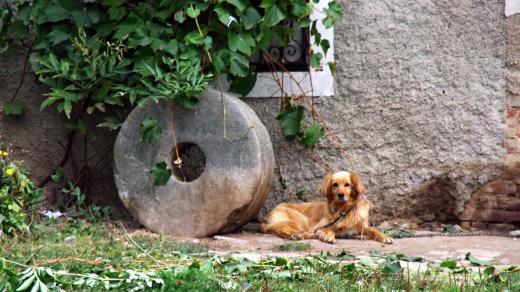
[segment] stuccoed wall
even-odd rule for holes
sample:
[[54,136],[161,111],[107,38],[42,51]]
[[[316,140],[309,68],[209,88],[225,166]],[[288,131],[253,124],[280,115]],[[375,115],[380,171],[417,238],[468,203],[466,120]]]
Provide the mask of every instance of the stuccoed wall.
[[[459,215],[473,192],[502,173],[504,160],[505,86],[503,74],[505,50],[505,21],[503,1],[453,1],[376,0],[372,1],[346,1],[345,19],[335,28],[335,53],[337,64],[337,96],[317,98],[318,108],[344,143],[367,187],[368,195],[374,206],[375,219],[416,216],[420,221],[446,220]],[[297,192],[305,191],[309,199],[317,196],[317,189],[323,173],[300,146],[282,142],[275,118],[278,101],[253,99],[249,101],[270,128],[279,167],[276,172],[279,177],[266,209],[285,199],[298,200]],[[346,168],[337,150],[327,143],[317,148],[322,160],[338,169]]]
[[[316,98],[317,107],[345,145],[365,183],[374,208],[373,220],[378,221],[389,218],[415,218],[419,221],[446,220],[458,217],[474,193],[503,174],[505,162],[504,138],[505,134],[505,83],[503,73],[506,48],[504,5],[502,0],[393,0],[345,1],[345,18],[336,26],[335,52],[337,64],[336,96]],[[62,151],[60,144],[65,144],[66,132],[61,125],[63,121],[52,108],[42,112],[38,110],[45,88],[36,84],[34,76],[28,72],[20,94],[29,106],[27,114],[21,118],[1,117],[2,141],[11,143],[16,155],[26,160],[37,181],[46,176],[61,159]],[[273,188],[259,218],[281,201],[311,200],[318,198],[317,189],[324,173],[301,145],[284,141],[276,116],[279,106],[278,98],[255,98],[246,100],[256,111],[269,130],[274,145],[277,164]],[[16,49],[0,58],[0,100],[4,100],[14,92],[23,66],[22,53]],[[112,169],[108,166],[91,184],[96,201],[121,207],[113,185]],[[349,169],[334,146],[324,140],[316,150],[321,159],[335,169]],[[93,146],[101,154],[113,141],[113,135],[100,134]],[[69,166],[79,172],[82,154],[79,150],[74,156],[75,163]]]
[[[23,160],[30,171],[31,177],[37,184],[49,175],[53,173],[64,155],[69,131],[64,125],[68,122],[63,113],[58,113],[55,106],[51,106],[40,112],[40,104],[45,99],[46,87],[38,82],[29,65],[23,71],[27,49],[13,46],[7,52],[0,56],[0,104],[9,99],[14,95],[24,75],[24,79],[17,96],[25,102],[26,108],[23,116],[8,116],[0,115],[0,148],[5,149],[10,149],[12,156],[19,160]],[[82,135],[76,135],[70,156],[65,168],[66,178],[59,183],[49,182],[46,186],[46,197],[51,204],[60,201],[61,189],[68,186],[67,181],[72,181],[79,177],[81,173],[87,174],[83,166],[87,166],[90,182],[84,186],[87,193],[95,195],[89,197],[90,201],[102,206],[109,205],[117,212],[123,214],[127,214],[118,198],[113,178],[113,173],[111,163],[111,150],[117,133],[93,127],[89,127],[95,130],[88,134],[88,153],[83,153],[83,147],[86,137]],[[86,125],[95,123],[98,117],[88,117],[85,121]]]

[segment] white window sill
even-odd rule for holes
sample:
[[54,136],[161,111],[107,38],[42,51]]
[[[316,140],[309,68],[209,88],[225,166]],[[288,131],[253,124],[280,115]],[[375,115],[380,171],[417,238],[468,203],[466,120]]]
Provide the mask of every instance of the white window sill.
[[[312,52],[320,52],[325,56],[321,61],[321,68],[312,68],[309,77],[309,72],[290,72],[292,79],[289,75],[289,73],[277,72],[275,74],[283,84],[283,88],[286,95],[301,95],[302,93],[308,96],[334,96],[333,83],[334,79],[329,67],[328,63],[334,63],[334,33],[333,28],[327,29],[323,26],[321,21],[325,16],[321,11],[328,6],[329,0],[325,0],[315,4],[315,8],[313,12],[310,16],[311,20],[318,20],[317,24],[317,28],[321,35],[322,39],[327,39],[330,43],[330,47],[326,55],[320,47],[314,44],[314,38],[310,37]],[[257,74],[257,80],[254,87],[247,97],[264,98],[282,96],[282,92],[278,83],[271,72],[262,72]],[[229,88],[225,78],[219,78],[224,85],[224,88]]]

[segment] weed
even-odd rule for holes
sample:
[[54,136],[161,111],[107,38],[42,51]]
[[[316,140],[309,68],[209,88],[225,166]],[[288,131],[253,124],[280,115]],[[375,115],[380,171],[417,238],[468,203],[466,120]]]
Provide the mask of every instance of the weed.
[[[325,253],[291,258],[278,257],[256,260],[240,257],[226,257],[212,255],[205,246],[177,242],[166,236],[147,233],[129,234],[123,229],[111,224],[101,222],[92,224],[78,220],[70,220],[55,224],[41,224],[29,235],[18,239],[6,237],[0,238],[0,291],[37,290],[97,291],[111,289],[126,291],[146,290],[151,291],[214,291],[218,290],[253,291],[415,291],[473,291],[477,290],[498,291],[520,291],[520,267],[511,267],[500,270],[467,253],[466,260],[448,259],[440,263],[426,262],[423,258],[396,254],[372,253],[369,258],[360,259],[347,252],[336,254]],[[276,246],[280,250],[300,250],[311,247],[298,242]],[[413,271],[405,262],[419,262],[427,266],[427,270]],[[72,241],[65,240],[71,236],[76,238]],[[473,269],[466,266],[473,265]]]
[[291,243],[287,243],[276,245],[274,247],[275,250],[284,251],[304,251],[309,250],[311,249],[311,245],[309,243],[303,242],[289,242]]

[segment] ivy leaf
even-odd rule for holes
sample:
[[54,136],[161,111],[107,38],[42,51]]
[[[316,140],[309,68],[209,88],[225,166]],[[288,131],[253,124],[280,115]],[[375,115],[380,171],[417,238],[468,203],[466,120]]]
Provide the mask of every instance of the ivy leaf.
[[274,5],[268,9],[263,19],[263,21],[267,27],[271,27],[276,25],[281,21],[286,18],[284,12],[280,9],[278,5]]
[[230,3],[238,9],[240,13],[245,9],[246,5],[243,0],[226,0],[226,2]]
[[125,16],[126,12],[125,8],[123,7],[111,6],[108,10],[109,19],[112,21],[119,21]]
[[142,122],[140,126],[141,141],[143,142],[150,143],[157,139],[158,139],[162,132],[162,128],[159,125],[157,120],[151,117],[146,117]]
[[220,3],[215,6],[214,10],[220,22],[229,27],[232,21],[232,19],[235,19],[236,20],[228,11],[224,3]]
[[314,147],[318,142],[320,138],[324,137],[324,128],[317,124],[314,124],[307,128],[306,128],[302,139],[302,143],[303,143],[305,147],[310,149]]
[[185,20],[186,19],[184,11],[180,10],[181,11],[177,11],[174,15],[175,22],[176,21],[180,23],[183,23]]
[[216,73],[221,73],[225,71],[229,63],[230,58],[231,54],[229,50],[225,49],[222,49],[218,51],[218,53],[214,56],[213,61],[213,65],[215,69]]
[[324,9],[325,14],[326,16],[323,20],[322,22],[324,26],[328,29],[334,26],[335,23],[341,19],[342,15],[341,7],[339,3],[335,1],[331,1],[330,3],[329,1],[328,7]]
[[328,62],[329,69],[331,72],[333,76],[335,76],[336,70],[336,64],[333,62]]
[[251,90],[252,90],[256,83],[257,78],[257,74],[255,72],[249,71],[247,75],[244,77],[233,79],[230,86],[229,91],[235,93],[239,94],[243,97],[247,96]]
[[292,5],[292,10],[291,10],[293,15],[300,19],[311,14],[312,10],[312,9],[309,5],[307,0],[295,0],[291,1]]
[[441,262],[440,267],[449,268],[447,269],[452,269],[452,270],[456,268],[457,266],[457,261],[454,259],[446,259]]
[[14,35],[21,39],[27,37],[28,33],[28,27],[20,20],[16,20],[16,21],[12,23],[9,27],[9,33]]
[[50,22],[58,22],[67,19],[70,15],[68,10],[60,5],[46,5],[46,7],[43,12],[47,19],[46,20]]
[[276,0],[262,0],[261,4],[260,5],[261,8],[267,9],[271,7],[275,4]]
[[7,115],[22,115],[24,111],[25,107],[25,104],[22,99],[16,98],[12,101],[8,100],[4,101],[3,110],[4,114]]
[[195,30],[196,31],[192,31],[185,36],[184,39],[184,40],[188,46],[189,45],[192,44],[199,45],[204,43],[204,39],[202,35],[197,31]]
[[64,175],[63,168],[60,166],[58,166],[58,167],[53,175],[51,175],[51,177],[52,181],[57,182],[61,181],[62,180]]
[[327,39],[323,39],[320,44],[321,47],[324,53],[324,55],[327,55],[327,53],[330,48],[330,43]]
[[117,24],[117,29],[114,35],[114,38],[117,39],[121,39],[126,37],[127,36],[137,28],[139,26],[135,23],[131,22],[126,22],[118,25]]
[[153,182],[155,186],[159,186],[164,185],[168,182],[172,174],[172,170],[168,169],[166,164],[163,160],[162,162],[155,164],[152,168],[150,172],[153,178]]
[[315,68],[319,68],[321,65],[321,61],[323,57],[324,56],[320,53],[312,53],[311,58],[311,67]]
[[388,263],[384,264],[381,270],[381,272],[386,273],[398,273],[402,271],[403,269],[401,266],[399,261],[394,261],[396,262]]
[[255,8],[251,7],[249,7],[246,11],[245,15],[242,16],[241,19],[245,29],[249,30],[259,23],[261,16]]
[[231,50],[235,52],[238,50],[239,51],[249,56],[251,55],[252,51],[256,44],[255,40],[251,34],[250,32],[246,31],[238,33],[232,32],[228,32],[228,45]]
[[245,57],[239,53],[235,52],[230,53],[229,68],[229,72],[233,75],[241,77],[246,77],[249,66],[249,60]]
[[296,107],[289,107],[286,111],[278,113],[277,119],[280,121],[282,129],[284,133],[286,140],[291,141],[295,139],[299,135],[300,131],[300,127],[303,116],[303,112],[304,110],[303,106],[300,105]]
[[54,25],[50,33],[46,34],[49,41],[51,41],[52,45],[56,45],[70,38],[70,33],[69,35],[70,28],[69,28],[65,25]]
[[191,18],[196,18],[200,15],[200,11],[199,9],[192,6],[188,7],[186,11],[188,16]]
[[472,264],[478,266],[487,266],[491,264],[489,261],[482,260],[478,259],[471,254],[469,252],[465,254],[465,260],[471,261],[469,262]]
[[317,28],[317,21],[313,21],[311,25],[310,35],[314,37],[314,42],[317,44],[321,43],[321,35]]

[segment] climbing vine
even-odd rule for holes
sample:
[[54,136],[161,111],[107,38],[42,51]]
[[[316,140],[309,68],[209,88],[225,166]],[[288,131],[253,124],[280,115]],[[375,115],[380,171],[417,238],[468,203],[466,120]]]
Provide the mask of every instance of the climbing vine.
[[[272,41],[285,42],[295,32],[285,25],[289,20],[301,27],[308,27],[314,42],[326,53],[330,46],[329,40],[323,39],[316,28],[317,20],[311,21],[310,16],[319,0],[84,0],[8,0],[0,3],[0,54],[12,43],[22,44],[30,51],[29,62],[38,79],[50,88],[41,104],[41,111],[52,105],[69,119],[69,129],[86,132],[84,120],[86,116],[98,112],[102,118],[96,126],[118,130],[130,108],[144,103],[147,99],[172,101],[187,108],[195,108],[202,93],[214,77],[225,74],[231,83],[231,90],[246,95],[255,81],[255,68],[249,65],[249,60],[256,51],[266,52]],[[304,117],[304,107],[290,102],[290,97],[285,97],[279,119],[287,140],[300,139],[306,147],[312,148],[323,135],[323,128],[317,124],[306,125]],[[146,118],[141,125],[143,143],[155,141],[164,132],[152,118]],[[321,21],[326,28],[332,27],[341,17],[341,7],[337,1],[331,1],[325,9],[318,11],[325,16]],[[12,95],[3,103],[4,115],[22,115],[26,104],[19,96]],[[313,67],[322,66],[323,53],[309,51],[308,56]],[[75,139],[73,133],[68,140]]]

